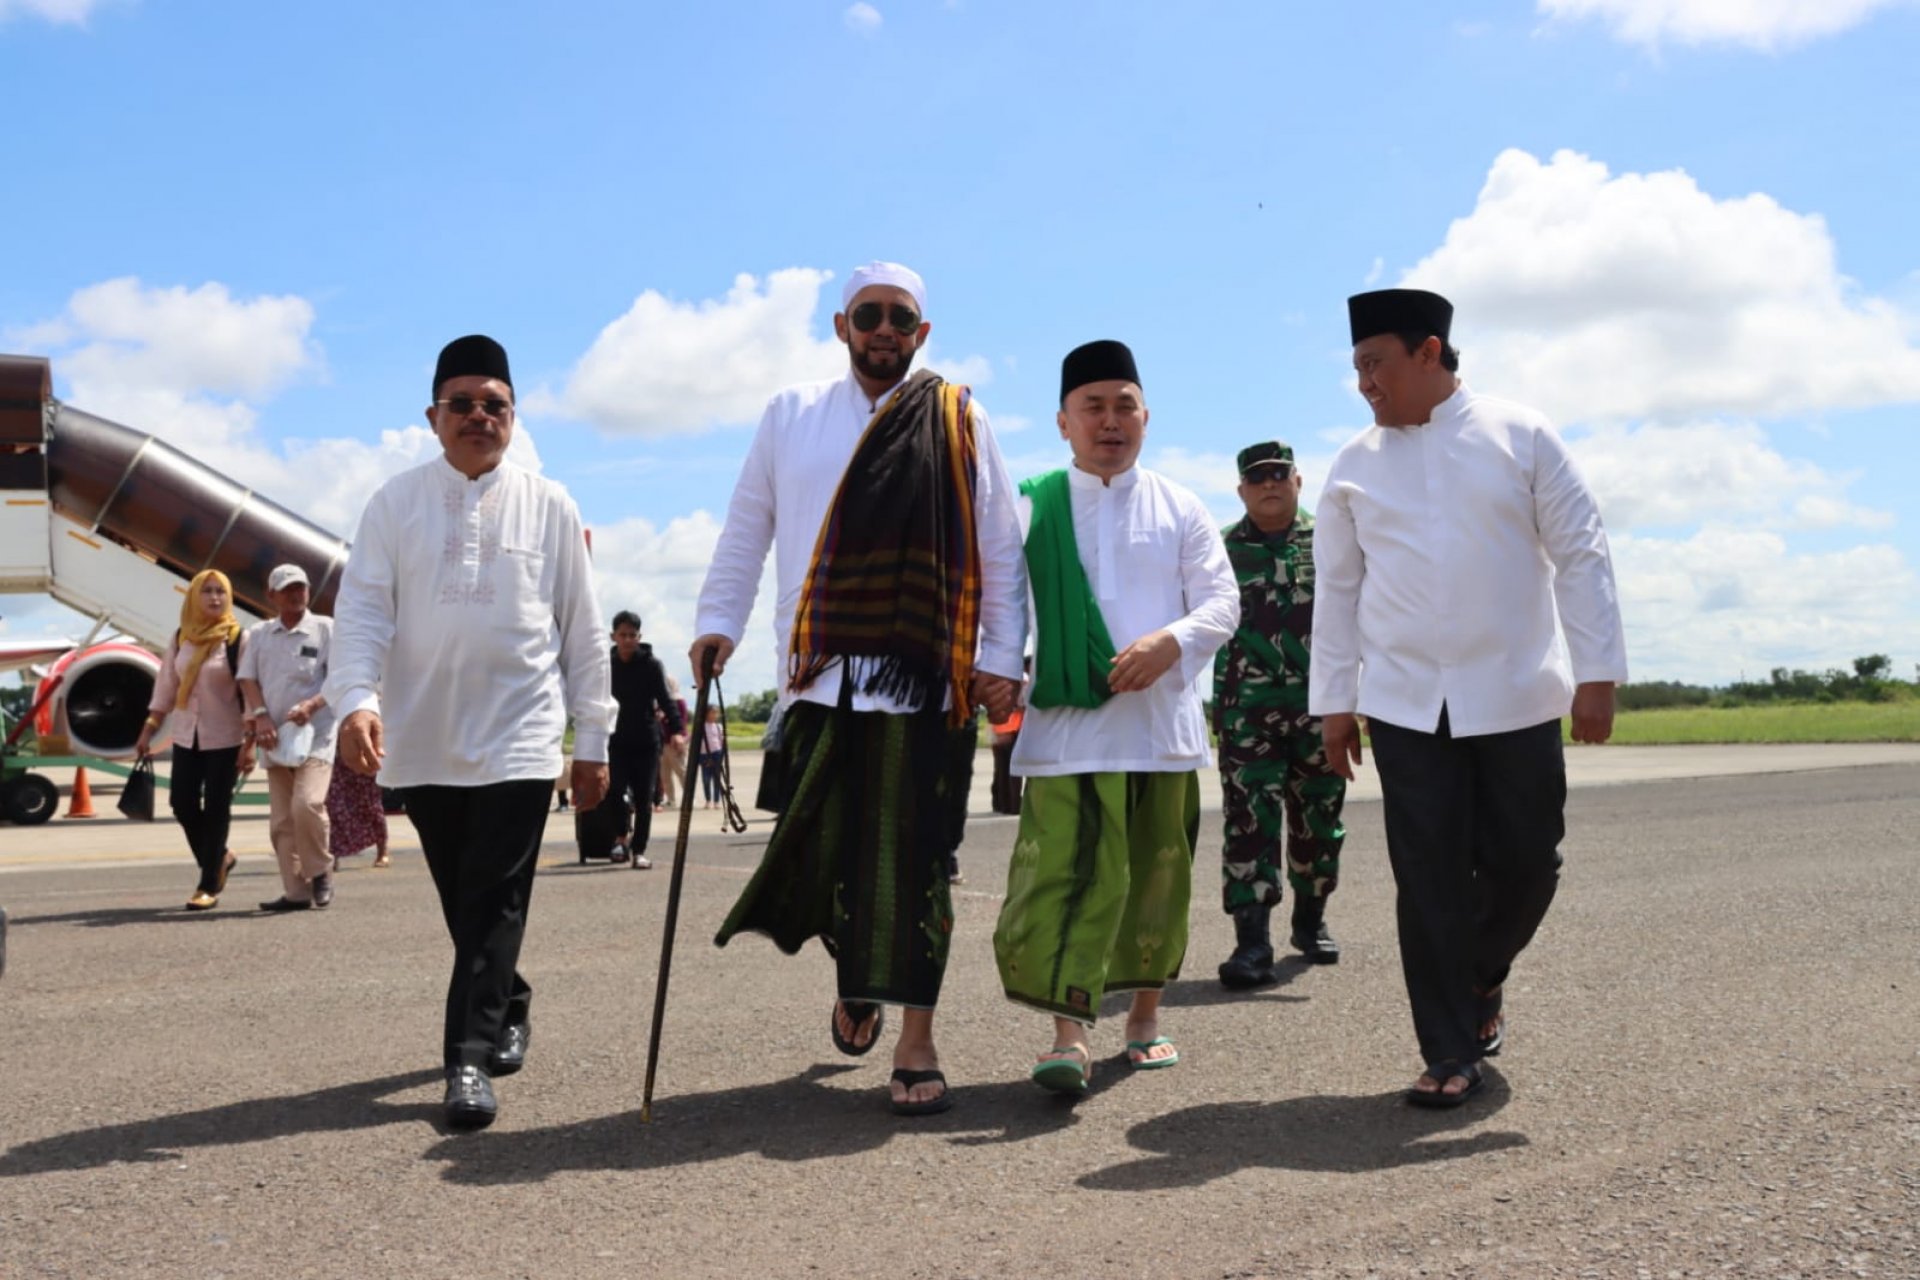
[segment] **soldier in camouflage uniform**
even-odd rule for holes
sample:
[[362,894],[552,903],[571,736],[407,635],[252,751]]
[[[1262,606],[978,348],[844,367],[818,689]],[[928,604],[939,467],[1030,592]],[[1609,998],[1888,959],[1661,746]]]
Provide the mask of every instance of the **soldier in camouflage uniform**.
[[1340,950],[1324,924],[1324,903],[1337,884],[1345,781],[1332,770],[1323,749],[1320,719],[1307,715],[1308,669],[1313,607],[1312,517],[1298,508],[1301,480],[1290,446],[1276,441],[1248,446],[1237,457],[1246,516],[1222,532],[1241,589],[1241,621],[1235,636],[1215,657],[1214,712],[1225,813],[1224,906],[1236,923],[1236,950],[1218,971],[1224,985],[1238,989],[1276,982],[1268,916],[1283,896],[1279,866],[1285,829],[1286,877],[1294,889],[1291,942],[1311,963],[1337,963]]

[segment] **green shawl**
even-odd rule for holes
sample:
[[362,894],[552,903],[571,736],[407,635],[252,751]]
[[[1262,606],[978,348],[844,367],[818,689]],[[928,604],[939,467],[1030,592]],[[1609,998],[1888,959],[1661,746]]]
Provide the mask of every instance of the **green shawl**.
[[1034,707],[1098,707],[1112,696],[1106,680],[1116,651],[1078,554],[1068,473],[1063,469],[1025,480],[1019,488],[1032,501],[1032,518],[1025,548],[1035,606],[1037,638],[1033,685],[1027,701]]

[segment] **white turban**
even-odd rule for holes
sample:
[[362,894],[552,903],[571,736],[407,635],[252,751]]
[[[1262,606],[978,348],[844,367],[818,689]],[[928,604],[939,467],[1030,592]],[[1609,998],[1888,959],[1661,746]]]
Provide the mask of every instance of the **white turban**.
[[920,275],[902,264],[875,260],[855,269],[850,274],[843,290],[842,307],[843,312],[859,292],[871,286],[880,285],[896,287],[910,293],[923,317],[926,311],[925,287]]

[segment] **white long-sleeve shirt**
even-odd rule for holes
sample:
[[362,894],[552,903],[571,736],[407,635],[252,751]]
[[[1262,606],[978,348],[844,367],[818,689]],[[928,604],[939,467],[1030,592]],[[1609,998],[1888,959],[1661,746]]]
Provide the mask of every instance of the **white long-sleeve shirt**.
[[[1135,467],[1105,484],[1096,476],[1069,466],[1070,493],[1078,555],[1117,652],[1156,630],[1167,629],[1180,644],[1179,662],[1145,690],[1117,694],[1096,708],[1027,708],[1011,760],[1012,772],[1022,776],[1057,776],[1093,772],[1181,772],[1208,766],[1213,756],[1197,679],[1210,672],[1214,652],[1231,638],[1240,621],[1240,591],[1221,535],[1211,514],[1193,493],[1158,474]],[[1030,522],[1031,503],[1022,500],[1022,524]]]
[[[838,701],[843,674],[837,663],[800,694],[787,691],[788,651],[795,615],[820,530],[863,430],[892,390],[871,401],[850,372],[839,380],[794,386],[774,396],[766,408],[734,490],[725,524],[699,597],[695,632],[722,635],[738,645],[750,615],[769,546],[775,550],[777,593],[774,626],[782,704],[796,698],[831,705]],[[973,401],[978,463],[975,515],[982,584],[976,669],[1016,680],[1021,677],[1025,632],[1026,576],[1013,490],[983,406]],[[854,710],[896,712],[913,709],[856,689],[851,698]]]
[[1454,736],[1490,735],[1538,724],[1568,714],[1574,684],[1627,679],[1625,640],[1606,536],[1595,501],[1561,440],[1543,416],[1521,405],[1472,393],[1463,385],[1419,427],[1369,429],[1343,447],[1332,464],[1317,513],[1315,629],[1309,683],[1310,714],[1360,713],[1424,733],[1435,730],[1444,704]]
[[615,708],[610,691],[609,659],[578,507],[560,484],[507,462],[471,481],[441,457],[388,480],[370,499],[351,551],[336,603],[332,661],[324,695],[342,720],[364,708],[381,713],[387,755],[379,776],[384,786],[476,785],[558,777],[567,718],[574,718],[576,761],[603,762]]

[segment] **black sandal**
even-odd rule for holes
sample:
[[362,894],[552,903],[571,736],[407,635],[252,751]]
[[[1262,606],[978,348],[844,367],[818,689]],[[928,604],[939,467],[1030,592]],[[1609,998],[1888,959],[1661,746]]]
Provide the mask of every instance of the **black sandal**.
[[[1461,1106],[1486,1084],[1483,1072],[1478,1062],[1462,1064],[1456,1061],[1449,1060],[1430,1064],[1424,1071],[1425,1076],[1436,1081],[1438,1088],[1428,1091],[1413,1087],[1406,1091],[1406,1101],[1413,1106],[1435,1109],[1448,1109]],[[1445,1091],[1447,1084],[1457,1078],[1468,1080],[1467,1087],[1451,1094]]]
[[917,1085],[929,1082],[937,1082],[942,1086],[941,1091],[936,1097],[918,1102],[890,1100],[894,1115],[915,1116],[936,1114],[947,1111],[953,1104],[944,1074],[939,1069],[921,1070],[895,1068],[890,1080],[899,1083],[908,1091]]
[[856,1036],[869,1017],[873,1018],[872,1029],[864,1044],[856,1044],[842,1035],[838,1025],[838,1018],[830,1015],[830,1032],[833,1044],[843,1055],[859,1057],[869,1053],[877,1042],[884,1025],[884,1006],[871,1002],[843,1002],[836,1002],[836,1010],[843,1008],[854,1027]]

